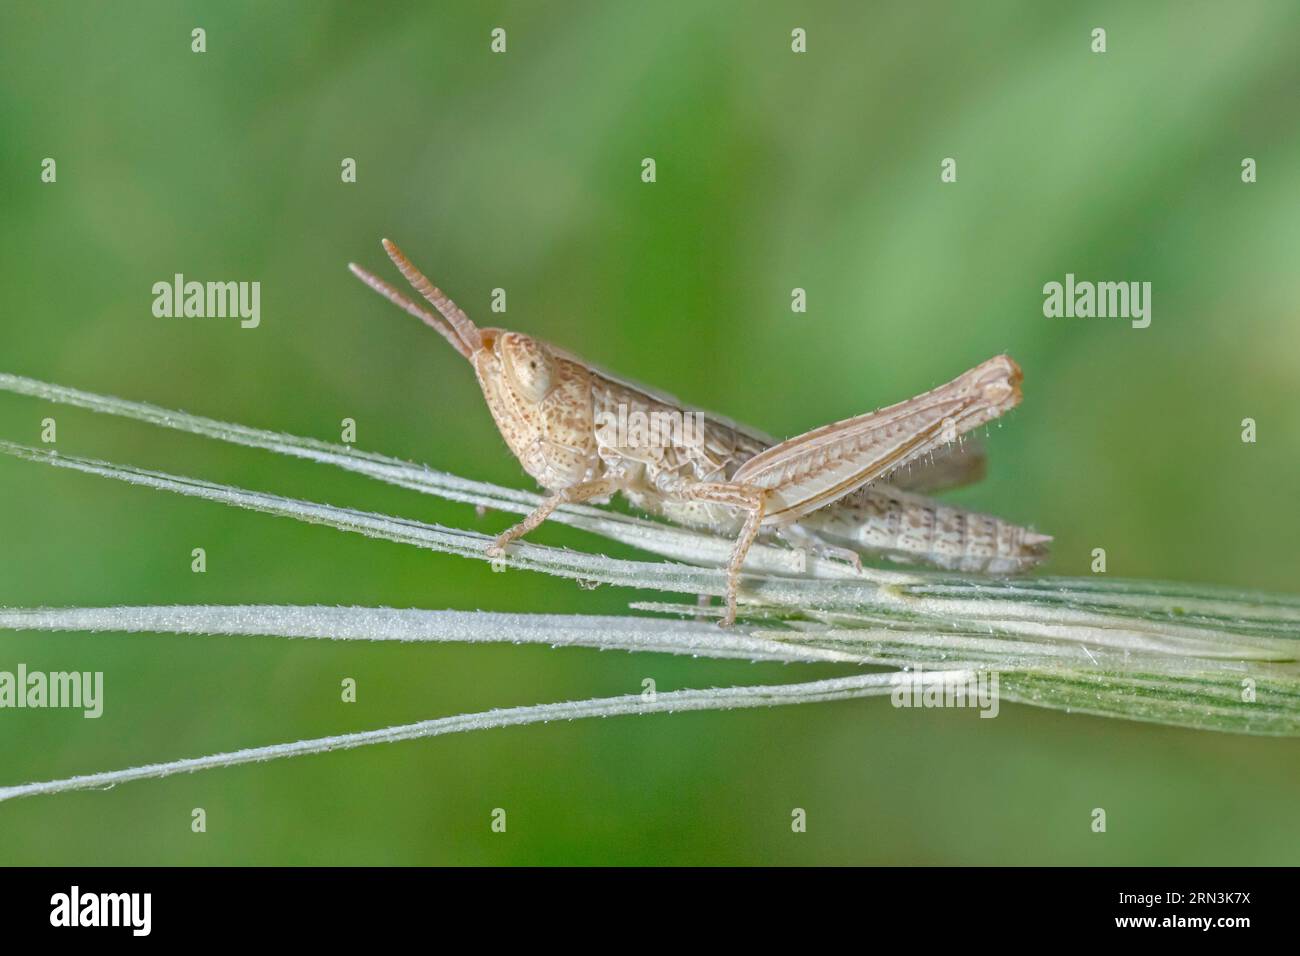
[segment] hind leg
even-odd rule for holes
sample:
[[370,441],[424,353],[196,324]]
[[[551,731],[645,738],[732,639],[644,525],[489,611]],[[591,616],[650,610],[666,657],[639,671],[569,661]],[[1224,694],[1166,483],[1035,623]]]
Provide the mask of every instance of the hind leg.
[[828,544],[797,524],[782,526],[776,532],[777,536],[793,547],[802,549],[817,556],[847,563],[860,573],[862,569],[862,562],[860,553],[852,549]]

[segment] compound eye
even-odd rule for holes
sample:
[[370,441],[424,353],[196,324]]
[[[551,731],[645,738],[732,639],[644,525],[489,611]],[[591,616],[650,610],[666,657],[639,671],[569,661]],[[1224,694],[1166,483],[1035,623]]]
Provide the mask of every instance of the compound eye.
[[533,340],[526,337],[513,334],[502,338],[501,343],[509,374],[517,390],[528,400],[540,401],[550,392],[552,380],[552,360],[543,347]]

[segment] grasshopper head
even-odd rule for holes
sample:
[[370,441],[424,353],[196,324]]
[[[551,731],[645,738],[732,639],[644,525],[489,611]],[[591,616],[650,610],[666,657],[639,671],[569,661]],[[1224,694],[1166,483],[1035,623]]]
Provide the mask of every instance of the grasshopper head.
[[528,472],[546,488],[561,488],[592,477],[598,461],[593,424],[590,373],[579,363],[557,354],[546,343],[520,333],[497,329],[483,329],[482,334],[483,349],[472,356],[482,392],[501,435]]
[[423,275],[392,242],[383,239],[384,249],[407,281],[440,314],[436,316],[411,301],[387,283],[353,263],[349,269],[367,285],[438,332],[472,364],[495,423],[509,447],[530,474],[548,489],[563,488],[594,476],[600,465],[594,433],[590,371],[578,361],[557,354],[544,343],[522,334],[499,329],[479,329],[455,303]]

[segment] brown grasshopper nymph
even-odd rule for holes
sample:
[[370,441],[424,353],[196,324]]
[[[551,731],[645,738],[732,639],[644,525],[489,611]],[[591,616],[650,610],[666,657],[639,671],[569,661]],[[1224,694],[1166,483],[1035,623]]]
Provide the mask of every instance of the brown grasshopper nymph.
[[[685,406],[669,396],[614,378],[564,351],[518,332],[479,328],[392,243],[383,239],[384,249],[407,281],[442,317],[437,317],[355,263],[348,266],[367,285],[436,330],[472,364],[493,419],[514,456],[550,495],[529,516],[497,537],[488,554],[494,556],[545,521],[558,506],[623,494],[635,507],[673,522],[736,537],[727,568],[725,627],[735,622],[740,573],[747,553],[758,536],[774,534],[795,545],[858,563],[862,553],[954,570],[1008,573],[1025,570],[1045,558],[1048,537],[994,517],[943,505],[918,493],[977,480],[984,464],[980,454],[956,443],[958,438],[1019,404],[1021,369],[1006,355],[995,356],[939,387],[898,404],[837,422],[780,442],[744,426]],[[691,441],[665,441],[639,433],[634,438],[600,423],[626,420],[630,412],[651,423],[691,414],[700,424]]]

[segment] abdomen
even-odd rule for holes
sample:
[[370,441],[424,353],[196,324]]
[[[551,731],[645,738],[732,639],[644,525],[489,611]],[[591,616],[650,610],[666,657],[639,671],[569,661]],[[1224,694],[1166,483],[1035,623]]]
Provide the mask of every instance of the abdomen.
[[1048,537],[990,515],[949,506],[881,484],[872,485],[799,520],[800,526],[828,543],[904,563],[925,564],[947,570],[976,573],[1006,574],[1028,570],[1046,558]]

